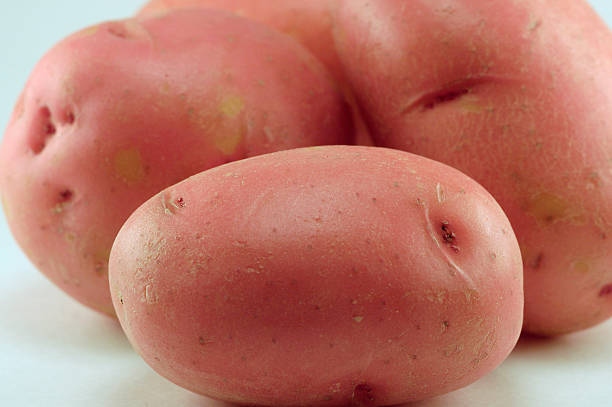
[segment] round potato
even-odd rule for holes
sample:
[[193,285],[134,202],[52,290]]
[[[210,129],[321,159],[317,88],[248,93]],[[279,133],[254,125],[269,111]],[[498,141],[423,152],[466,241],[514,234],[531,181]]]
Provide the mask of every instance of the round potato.
[[0,150],[0,188],[9,225],[18,242],[35,265],[63,290],[86,305],[109,314],[114,313],[108,288],[107,263],[112,243],[120,227],[134,209],[164,188],[211,167],[258,154],[295,147],[348,142],[352,129],[349,111],[326,69],[304,48],[291,39],[262,25],[221,11],[193,10],[172,12],[156,18],[143,18],[104,23],[84,30],[59,43],[36,66],[15,109]]
[[269,26],[289,35],[307,48],[326,66],[343,90],[347,101],[351,105],[353,119],[355,127],[355,134],[352,142],[359,145],[374,145],[350,88],[346,80],[344,71],[336,51],[333,38],[333,13],[339,4],[338,0],[166,0],[151,0],[139,11],[139,15],[162,15],[172,10],[186,8],[212,8],[226,10]]
[[205,171],[161,192],[135,211],[120,231],[112,249],[110,264],[111,291],[119,320],[134,348],[159,373],[191,391],[232,402],[276,406],[311,405],[389,405],[431,397],[469,384],[497,366],[511,351],[521,330],[523,299],[520,249],[507,218],[492,197],[474,181],[450,167],[405,152],[372,147],[331,146],[291,150],[254,157]]
[[338,14],[336,40],[349,79],[362,106],[377,145],[405,150],[451,165],[481,183],[501,205],[514,227],[523,255],[525,275],[525,331],[540,335],[557,335],[588,328],[612,317],[612,191],[612,33],[584,0],[509,1],[505,0],[415,0],[408,5],[405,0],[344,0]]

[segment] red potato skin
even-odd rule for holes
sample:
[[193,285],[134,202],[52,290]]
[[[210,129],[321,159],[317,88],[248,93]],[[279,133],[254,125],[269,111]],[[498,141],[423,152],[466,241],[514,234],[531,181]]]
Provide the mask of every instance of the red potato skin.
[[378,145],[406,150],[451,165],[477,180],[495,197],[511,220],[522,250],[525,274],[525,331],[539,335],[563,334],[589,327],[612,317],[612,240],[609,232],[612,220],[612,82],[612,34],[585,1],[426,0],[408,2],[397,0],[344,0],[337,14],[336,42],[349,79]]
[[139,354],[161,375],[194,392],[235,403],[274,406],[305,406],[388,405],[428,398],[467,385],[493,369],[504,360],[514,346],[521,329],[523,302],[521,253],[507,218],[485,189],[451,167],[401,151],[371,147],[329,146],[289,150],[231,163],[203,172],[163,191],[135,211],[118,234],[111,253],[110,280],[113,301],[123,329]]
[[272,151],[319,144],[340,144],[348,142],[352,129],[348,109],[326,70],[313,56],[297,43],[266,27],[220,11],[195,10],[170,13],[163,16],[104,23],[71,36],[52,49],[35,68],[10,120],[0,151],[0,187],[8,223],[16,239],[34,264],[52,281],[83,304],[108,314],[114,314],[108,287],[107,265],[112,243],[121,226],[135,208],[164,188],[206,169],[231,161]]
[[289,35],[306,47],[326,66],[344,92],[346,98],[351,107],[355,129],[355,134],[352,142],[358,145],[374,145],[369,132],[345,78],[344,70],[336,52],[332,31],[333,23],[333,13],[338,4],[338,0],[187,0],[151,0],[137,13],[142,16],[163,14],[171,10],[185,8],[199,8],[204,7],[225,10],[267,25]]

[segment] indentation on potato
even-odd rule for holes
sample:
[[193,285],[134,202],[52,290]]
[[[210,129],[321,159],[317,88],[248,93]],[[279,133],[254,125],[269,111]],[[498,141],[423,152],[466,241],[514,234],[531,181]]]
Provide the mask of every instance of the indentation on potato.
[[586,218],[581,210],[572,207],[568,201],[554,194],[546,192],[542,192],[535,195],[527,202],[526,211],[529,215],[533,216],[540,225],[549,225],[561,221],[568,221],[572,223],[581,225],[586,222]]
[[116,151],[113,161],[115,175],[129,185],[135,184],[143,180],[146,174],[144,163],[140,151],[135,148],[130,148],[128,149]]
[[64,115],[63,119],[64,123],[70,125],[74,124],[75,120],[75,116],[74,112],[70,110],[66,110],[64,113]]
[[610,283],[601,288],[599,295],[601,297],[608,297],[612,298],[612,283]]
[[72,190],[68,189],[62,189],[58,194],[55,205],[53,208],[53,212],[58,213],[62,213],[69,204],[73,199],[74,194]]
[[353,391],[351,399],[351,406],[356,407],[365,406],[369,406],[374,405],[375,399],[373,389],[369,384],[365,383],[361,383],[356,386]]
[[442,238],[449,248],[457,254],[460,250],[456,243],[456,235],[453,231],[448,221],[442,221],[441,224]]
[[120,23],[114,23],[107,28],[108,33],[114,36],[123,39],[127,39],[128,35],[127,31],[124,25]]
[[186,205],[185,199],[179,196],[174,198],[168,193],[161,193],[161,203],[163,211],[167,215],[174,215],[178,209],[184,208]]
[[39,108],[32,121],[32,126],[30,131],[29,144],[30,149],[36,154],[40,154],[46,146],[49,138],[53,136],[56,132],[56,128],[51,116],[50,109],[46,106]]
[[113,22],[108,24],[106,29],[109,34],[120,39],[125,40],[130,40],[140,38],[150,38],[150,35],[146,28],[137,21],[130,19],[120,22]]
[[415,99],[408,100],[402,109],[402,113],[406,114],[414,112],[428,112],[442,105],[468,98],[461,106],[467,112],[480,112],[486,109],[478,103],[479,99],[474,93],[476,87],[489,82],[502,80],[500,78],[496,78],[489,76],[479,76],[457,80],[430,92],[426,92]]

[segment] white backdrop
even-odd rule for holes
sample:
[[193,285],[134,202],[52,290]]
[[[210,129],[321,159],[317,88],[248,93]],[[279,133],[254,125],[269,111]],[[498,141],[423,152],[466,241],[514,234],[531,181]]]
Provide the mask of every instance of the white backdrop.
[[[75,303],[47,281],[30,265],[10,236],[4,218],[0,215],[0,406],[91,407],[156,406],[220,406],[224,404],[200,397],[171,384],[155,374],[131,349],[117,324]],[[551,340],[522,339],[511,356],[500,368],[473,385],[445,396],[415,404],[421,407],[512,407],[582,406],[595,407],[612,406],[612,321],[587,331]],[[142,3],[138,0],[85,1],[81,0],[4,0],[0,18],[0,127],[4,128],[16,99],[34,65],[44,52],[63,37],[76,30],[103,20],[125,17],[134,13]],[[612,0],[590,1],[612,27]]]

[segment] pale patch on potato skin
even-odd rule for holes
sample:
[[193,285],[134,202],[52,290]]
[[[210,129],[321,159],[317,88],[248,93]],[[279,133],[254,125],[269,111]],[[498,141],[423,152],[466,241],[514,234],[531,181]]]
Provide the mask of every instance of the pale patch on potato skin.
[[129,148],[117,151],[113,158],[113,167],[115,175],[128,185],[138,184],[147,176],[143,159],[139,150],[135,148]]
[[220,112],[230,119],[235,119],[243,110],[245,106],[245,103],[242,97],[235,95],[230,95],[222,98],[219,107]]
[[534,195],[528,202],[526,208],[526,212],[535,218],[540,225],[544,226],[558,222],[569,222],[578,225],[584,225],[587,221],[585,214],[581,210],[571,206],[569,202],[557,195],[546,192],[541,192]]

